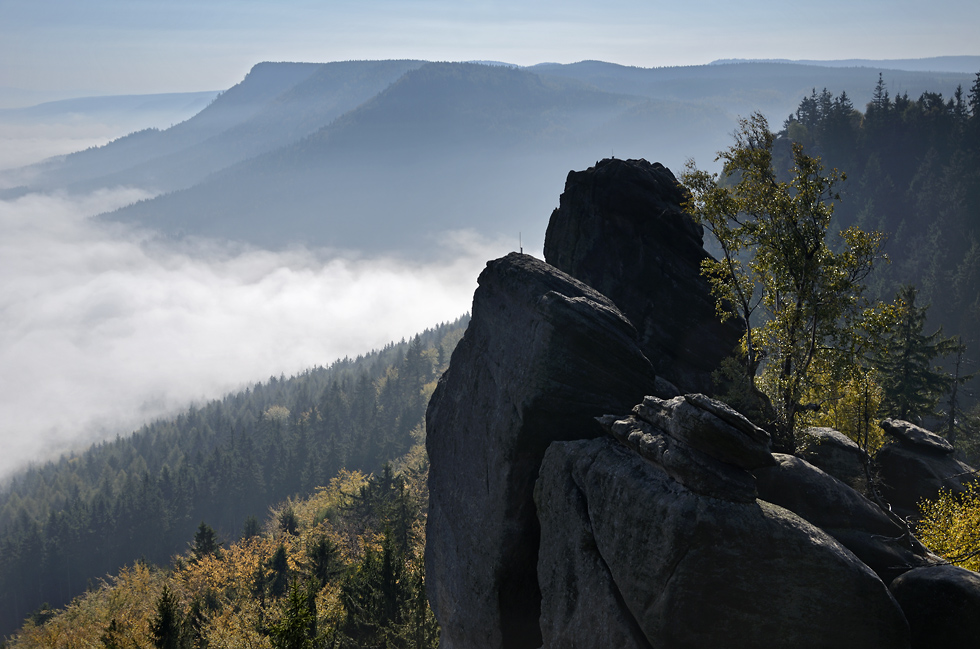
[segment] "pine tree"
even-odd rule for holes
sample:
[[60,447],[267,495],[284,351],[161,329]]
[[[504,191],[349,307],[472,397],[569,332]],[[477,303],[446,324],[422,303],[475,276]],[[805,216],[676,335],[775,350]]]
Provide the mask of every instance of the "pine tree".
[[955,352],[958,341],[943,337],[941,328],[930,335],[923,334],[928,306],[917,307],[915,303],[917,291],[913,286],[908,285],[901,288],[896,298],[901,316],[891,329],[885,333],[883,349],[877,363],[884,392],[882,415],[920,423],[923,417],[933,415],[940,398],[951,387],[950,378],[942,369],[933,365],[936,359]]
[[158,649],[181,649],[183,645],[183,637],[184,617],[180,607],[179,601],[174,593],[170,589],[166,584],[157,602],[157,612],[155,618],[151,621],[150,628],[153,644]]
[[309,593],[305,592],[298,582],[293,582],[290,587],[288,594],[282,606],[282,614],[280,620],[270,625],[269,630],[270,641],[274,649],[312,649],[314,645],[316,614],[315,610],[311,610]]
[[221,544],[217,539],[217,535],[214,529],[202,521],[199,526],[194,538],[194,543],[192,549],[194,560],[199,560],[206,556],[214,555],[220,557],[221,551]]

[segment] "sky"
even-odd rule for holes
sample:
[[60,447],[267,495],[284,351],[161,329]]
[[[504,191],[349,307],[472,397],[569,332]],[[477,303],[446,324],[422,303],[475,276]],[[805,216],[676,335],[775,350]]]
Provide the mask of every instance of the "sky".
[[[211,240],[171,241],[153,232],[94,222],[92,215],[148,196],[140,188],[121,188],[82,196],[31,194],[0,203],[0,479],[30,462],[41,462],[94,441],[130,432],[144,422],[274,375],[291,374],[370,350],[466,312],[484,262],[511,251],[513,242],[486,241],[464,232],[444,232],[457,256],[424,266],[347,252],[298,249],[277,253]],[[596,59],[643,67],[704,64],[719,58],[878,59],[980,54],[980,2],[937,0],[929,5],[905,0],[795,2],[707,0],[682,3],[649,0],[500,2],[457,0],[258,1],[240,0],[0,0],[0,109],[80,96],[224,90],[237,83],[257,62],[403,58],[500,61],[523,65]],[[0,167],[10,167],[106,142],[133,129],[132,123],[0,124]],[[540,254],[541,242],[524,242],[525,251]]]
[[973,0],[936,0],[928,5],[917,0],[824,0],[818,3],[789,0],[700,0],[689,2],[654,0],[540,0],[536,2],[451,0],[168,0],[0,0],[0,94],[24,104],[35,100],[89,95],[220,90],[237,83],[254,63],[267,60],[329,61],[354,59],[417,58],[428,60],[496,60],[522,65],[595,59],[642,67],[704,64],[720,58],[840,59],[847,58],[916,58],[945,55],[980,54],[976,28],[980,21],[980,4]]

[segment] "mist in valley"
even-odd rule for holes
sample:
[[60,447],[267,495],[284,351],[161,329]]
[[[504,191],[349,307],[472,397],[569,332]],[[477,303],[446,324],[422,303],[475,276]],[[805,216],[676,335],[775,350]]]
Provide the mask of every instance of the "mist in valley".
[[475,281],[486,260],[509,252],[507,244],[464,232],[444,233],[439,244],[454,251],[437,262],[423,264],[358,253],[296,247],[276,252],[226,241],[194,237],[175,240],[146,229],[97,221],[91,216],[148,196],[142,189],[116,189],[78,196],[32,194],[0,202],[0,319],[0,415],[4,452],[0,458],[0,476],[117,435],[126,435],[144,423],[248,385],[375,349],[467,312]]

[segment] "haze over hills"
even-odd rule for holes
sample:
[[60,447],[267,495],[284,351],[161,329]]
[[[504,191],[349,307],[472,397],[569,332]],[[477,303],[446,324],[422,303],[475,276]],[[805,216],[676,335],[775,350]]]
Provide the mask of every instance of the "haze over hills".
[[[859,108],[869,100],[879,72],[875,69],[763,62],[666,68],[634,68],[597,61],[517,66],[411,61],[356,61],[323,64],[263,63],[191,119],[163,131],[142,131],[102,146],[33,167],[34,178],[18,191],[65,189],[82,193],[103,187],[138,186],[160,196],[114,212],[110,219],[150,226],[170,235],[194,234],[246,241],[264,248],[300,245],[393,252],[414,257],[437,254],[432,237],[446,230],[472,230],[489,236],[541,233],[568,169],[583,168],[602,157],[645,157],[663,162],[676,171],[692,156],[704,165],[725,142],[738,116],[759,109],[778,121],[815,87],[845,91]],[[951,95],[957,85],[969,85],[971,75],[949,72],[891,71],[886,76],[892,92],[916,95],[928,89]]]
[[973,73],[980,69],[980,56],[939,56],[914,59],[855,59],[821,60],[799,59],[795,60],[785,59],[719,59],[711,62],[711,66],[746,62],[770,62],[791,63],[831,67],[870,67],[878,69],[918,71]]

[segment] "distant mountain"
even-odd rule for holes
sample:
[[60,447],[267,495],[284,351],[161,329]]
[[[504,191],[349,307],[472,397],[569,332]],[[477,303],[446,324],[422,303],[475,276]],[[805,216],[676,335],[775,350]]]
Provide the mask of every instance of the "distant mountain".
[[[836,67],[798,62],[761,62],[732,60],[730,65],[713,65],[655,68],[628,67],[599,61],[587,61],[571,64],[541,64],[528,69],[544,76],[572,78],[588,83],[608,92],[626,92],[660,100],[708,103],[742,115],[758,110],[782,119],[794,110],[802,97],[810,94],[812,89],[833,88],[835,92],[846,91],[856,105],[863,107],[870,100],[878,77],[879,69]],[[889,87],[903,90],[914,96],[926,91],[941,92],[950,97],[958,84],[968,89],[973,74],[892,70],[885,75]],[[980,71],[980,56],[978,62],[973,72]],[[718,146],[725,144],[723,137]]]
[[[101,146],[35,166],[30,186],[6,191],[7,198],[32,190],[86,192],[102,187],[139,186],[163,194],[114,213],[112,219],[142,223],[172,235],[203,235],[247,241],[262,247],[305,245],[387,251],[414,257],[438,255],[437,235],[448,229],[471,229],[490,236],[516,236],[519,231],[539,239],[568,171],[606,157],[645,158],[662,162],[677,172],[691,156],[704,165],[726,144],[737,117],[760,109],[778,123],[815,89],[845,91],[858,108],[869,102],[879,73],[873,68],[841,68],[791,63],[751,63],[646,69],[589,60],[568,65],[548,63],[525,68],[498,64],[355,61],[323,64],[262,63],[193,118],[166,130],[144,130]],[[884,77],[893,92],[940,92],[950,97],[958,85],[969,87],[973,75],[944,72],[890,71]]]
[[942,56],[916,59],[853,59],[831,60],[800,60],[778,59],[722,59],[713,61],[710,65],[722,65],[734,63],[758,62],[793,63],[797,64],[840,68],[841,67],[868,67],[883,70],[925,71],[942,72],[974,73],[980,71],[980,56]]
[[113,119],[124,118],[128,120],[143,119],[161,114],[181,115],[180,122],[204,109],[219,94],[218,90],[203,92],[173,93],[84,97],[47,102],[27,107],[0,109],[0,121],[13,122],[38,122],[71,119]]
[[[201,180],[211,173],[301,138],[328,124],[340,115],[374,96],[411,69],[423,65],[419,60],[333,63],[290,70],[297,75],[262,75],[279,83],[273,84],[263,79],[261,85],[243,82],[230,91],[241,88],[245,97],[234,97],[219,101],[188,122],[188,126],[174,137],[168,138],[169,132],[159,133],[154,157],[117,172],[70,185],[71,189],[82,190],[115,185],[135,185],[162,191],[184,188]],[[274,68],[287,64],[265,64]]]
[[295,243],[432,254],[431,234],[448,229],[473,228],[488,234],[542,231],[569,169],[612,155],[657,156],[664,142],[710,150],[715,139],[704,135],[731,128],[733,117],[715,107],[651,101],[641,96],[607,92],[573,78],[548,77],[513,68],[467,64],[432,63],[408,72],[384,91],[307,138],[222,171],[194,187],[131,206],[112,215],[114,219],[140,222],[166,231],[240,237],[265,246]]

